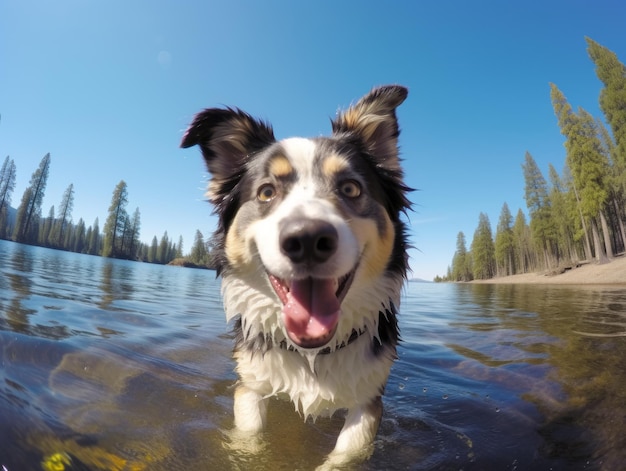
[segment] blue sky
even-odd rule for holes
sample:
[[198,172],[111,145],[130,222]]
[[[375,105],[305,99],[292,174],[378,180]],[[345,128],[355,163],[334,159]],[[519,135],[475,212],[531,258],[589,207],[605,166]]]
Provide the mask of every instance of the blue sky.
[[73,182],[75,190],[74,223],[81,217],[90,226],[98,216],[102,229],[115,185],[124,178],[128,185],[130,214],[139,206],[142,221],[141,238],[145,243],[167,231],[171,239],[183,235],[185,252],[191,248],[196,228],[208,237],[217,222],[203,196],[207,175],[198,149],[178,149],[183,132],[197,110],[215,106],[236,106],[272,123],[277,137],[314,136],[330,132],[330,118],[378,84],[399,83],[410,87],[409,99],[398,109],[403,134],[400,139],[408,185],[419,190],[411,195],[416,208],[409,216],[413,276],[428,279],[444,274],[453,256],[458,231],[464,231],[469,246],[481,211],[489,216],[494,233],[504,201],[514,215],[521,207],[526,214],[521,166],[526,151],[531,152],[547,179],[549,162],[561,171],[565,157],[563,143],[549,99],[549,82],[555,82],[571,103],[599,116],[598,97],[601,87],[586,51],[585,35],[614,51],[623,63],[626,59],[626,4],[620,0],[440,1],[327,1],[303,2],[115,0],[0,1],[0,158],[13,157],[18,171],[12,206],[17,206],[32,174],[47,151],[53,158],[42,212],[45,217],[53,204],[58,209],[64,190]]

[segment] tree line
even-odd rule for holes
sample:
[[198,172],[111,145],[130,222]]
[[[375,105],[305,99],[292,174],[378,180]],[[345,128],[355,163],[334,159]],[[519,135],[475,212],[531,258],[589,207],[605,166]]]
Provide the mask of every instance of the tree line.
[[502,207],[494,239],[488,216],[482,212],[469,249],[463,232],[458,232],[455,252],[445,277],[436,276],[435,281],[468,281],[545,270],[557,272],[582,262],[594,260],[598,263],[606,263],[625,250],[626,242],[625,220],[626,216],[626,68],[614,52],[589,38],[585,38],[590,59],[594,63],[596,75],[603,84],[599,99],[600,108],[608,126],[581,107],[574,109],[557,85],[550,83],[550,98],[561,133],[565,139],[566,161],[561,174],[550,163],[548,180],[544,177],[531,154],[527,151],[522,166],[525,184],[525,198],[530,221],[519,208],[514,219],[506,203]]
[[128,188],[123,179],[115,186],[104,227],[101,233],[98,217],[88,228],[82,218],[75,224],[72,219],[72,213],[75,195],[74,185],[70,184],[63,194],[57,210],[52,205],[46,217],[42,217],[42,205],[52,158],[48,152],[42,159],[38,167],[33,173],[16,211],[11,207],[12,195],[15,188],[16,176],[16,166],[14,160],[7,155],[0,170],[0,239],[80,253],[160,264],[174,263],[187,266],[212,267],[210,246],[204,240],[202,233],[197,229],[193,246],[189,254],[183,255],[183,239],[181,235],[176,243],[169,237],[166,230],[160,240],[155,235],[150,245],[140,241],[141,216],[138,208],[130,215],[127,210],[128,201]]

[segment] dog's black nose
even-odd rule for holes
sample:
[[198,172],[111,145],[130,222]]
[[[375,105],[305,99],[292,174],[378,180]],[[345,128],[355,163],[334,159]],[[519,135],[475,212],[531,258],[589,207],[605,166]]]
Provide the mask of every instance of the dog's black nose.
[[281,252],[289,258],[293,263],[305,263],[312,264],[325,262],[336,252],[338,244],[338,235],[337,231],[333,225],[325,221],[310,219],[298,219],[283,222],[279,240]]

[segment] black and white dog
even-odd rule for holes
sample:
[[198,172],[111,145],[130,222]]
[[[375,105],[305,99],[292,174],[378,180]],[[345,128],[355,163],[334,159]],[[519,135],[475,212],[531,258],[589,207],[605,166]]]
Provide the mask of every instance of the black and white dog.
[[181,147],[199,145],[211,175],[207,194],[220,220],[214,239],[227,319],[235,319],[236,344],[234,354],[240,379],[234,397],[235,426],[239,431],[254,434],[264,429],[268,397],[278,395],[289,398],[305,417],[328,415],[341,408],[349,412],[330,458],[349,459],[371,448],[382,414],[382,396],[394,358],[399,335],[396,314],[407,269],[406,236],[401,216],[409,207],[398,151],[399,130],[395,109],[407,98],[407,89],[400,86],[386,86],[374,89],[331,122],[333,131],[330,137],[292,138],[276,141],[271,126],[237,109],[206,109],[198,114],[184,135]]

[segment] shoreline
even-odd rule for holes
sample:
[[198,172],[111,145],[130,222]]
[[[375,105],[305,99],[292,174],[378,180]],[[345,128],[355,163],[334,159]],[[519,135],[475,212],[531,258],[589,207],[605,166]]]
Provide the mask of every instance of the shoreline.
[[486,280],[474,280],[468,283],[481,284],[549,284],[582,285],[600,284],[605,285],[626,285],[626,258],[623,254],[614,258],[610,262],[598,265],[594,260],[592,261],[570,269],[562,273],[553,275],[545,273],[547,271],[532,273],[528,273],[494,278]]

